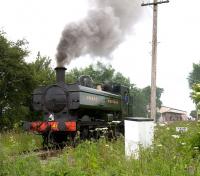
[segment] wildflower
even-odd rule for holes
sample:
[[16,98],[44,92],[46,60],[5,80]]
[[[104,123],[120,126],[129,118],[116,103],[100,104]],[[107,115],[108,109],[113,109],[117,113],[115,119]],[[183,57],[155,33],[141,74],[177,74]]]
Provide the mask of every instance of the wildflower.
[[185,145],[187,144],[183,142],[182,144],[181,142],[181,145]]
[[196,150],[198,150],[200,148],[196,146],[196,147],[193,148]]
[[162,147],[162,144],[158,144],[157,147]]
[[160,126],[165,126],[167,124],[162,124],[164,123],[160,124],[158,125]]
[[180,138],[180,136],[178,135],[172,135],[173,138]]
[[110,146],[106,144],[105,147],[109,147]]

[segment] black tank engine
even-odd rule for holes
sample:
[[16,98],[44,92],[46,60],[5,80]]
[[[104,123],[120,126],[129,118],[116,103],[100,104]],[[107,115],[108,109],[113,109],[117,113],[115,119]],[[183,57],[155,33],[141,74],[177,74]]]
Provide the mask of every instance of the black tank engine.
[[56,83],[48,86],[35,89],[33,93],[32,106],[35,113],[40,114],[37,121],[24,123],[24,129],[37,132],[43,136],[44,144],[47,145],[50,143],[61,143],[69,141],[74,141],[76,136],[79,135],[81,139],[87,139],[91,137],[98,138],[100,137],[103,130],[107,131],[109,136],[115,137],[118,132],[123,132],[123,117],[126,117],[132,114],[131,109],[132,101],[132,97],[129,96],[129,89],[126,87],[118,84],[97,86],[95,89],[93,83],[89,76],[81,76],[77,82],[73,84],[65,84],[65,67],[56,67]]

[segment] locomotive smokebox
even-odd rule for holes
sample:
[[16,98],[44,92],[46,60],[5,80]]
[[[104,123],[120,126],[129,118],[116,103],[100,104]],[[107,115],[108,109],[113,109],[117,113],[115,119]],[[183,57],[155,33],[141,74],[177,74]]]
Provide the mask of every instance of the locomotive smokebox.
[[57,67],[55,68],[56,74],[56,82],[59,83],[65,83],[65,72],[66,68],[64,67]]

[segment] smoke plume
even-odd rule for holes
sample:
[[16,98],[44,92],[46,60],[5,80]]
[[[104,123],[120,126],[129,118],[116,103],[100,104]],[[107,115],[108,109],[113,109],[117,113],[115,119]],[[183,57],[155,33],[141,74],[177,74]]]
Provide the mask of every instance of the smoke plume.
[[76,58],[83,55],[89,54],[96,57],[109,57],[110,55],[118,46],[125,38],[126,34],[128,34],[140,15],[140,6],[137,0],[91,0],[91,8],[88,12],[87,17],[81,21],[74,23],[67,24],[62,33],[60,41],[57,47],[57,52],[56,57],[58,66],[62,66],[70,63],[72,59]]

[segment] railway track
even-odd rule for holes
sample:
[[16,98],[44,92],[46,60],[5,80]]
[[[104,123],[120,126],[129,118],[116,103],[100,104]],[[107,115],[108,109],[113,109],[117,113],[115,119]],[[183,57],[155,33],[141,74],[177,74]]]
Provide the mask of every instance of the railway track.
[[52,157],[56,157],[62,153],[62,150],[49,150],[47,151],[39,151],[35,153],[33,153],[33,155],[38,157],[42,160],[47,160],[47,159]]
[[[26,150],[19,153],[17,153],[11,156],[14,158],[17,156],[19,156],[25,158],[31,156],[36,156],[42,160],[47,160],[49,158],[56,157],[63,153],[65,147],[69,148],[73,148],[78,145],[78,144],[82,142],[79,140],[77,140],[76,143],[72,143],[64,145],[55,145],[51,147],[44,147],[31,150]],[[92,139],[96,141],[98,139],[93,138]],[[109,141],[110,140],[112,139],[107,137]],[[83,139],[82,141],[84,141]]]
[[14,156],[20,156],[25,158],[28,157],[32,156],[36,156],[42,160],[47,160],[48,158],[55,157],[59,155],[63,152],[63,149],[54,147],[50,148],[42,148],[31,150],[21,152],[18,154]]

